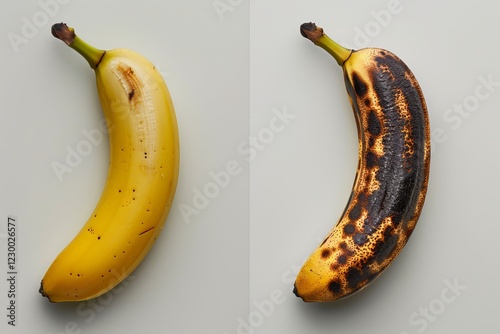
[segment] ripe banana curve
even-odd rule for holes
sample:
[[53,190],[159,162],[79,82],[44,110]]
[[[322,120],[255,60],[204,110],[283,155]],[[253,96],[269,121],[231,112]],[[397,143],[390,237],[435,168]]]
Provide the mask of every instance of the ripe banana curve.
[[364,288],[384,271],[403,249],[416,225],[422,210],[427,190],[430,164],[430,130],[427,108],[421,88],[410,69],[394,54],[386,50],[375,48],[352,50],[346,49],[332,40],[315,23],[301,24],[301,34],[331,54],[343,69],[345,86],[352,106],[358,131],[358,167],[350,198],[339,220],[325,239],[309,257],[297,275],[293,292],[307,302],[325,302],[347,297]]
[[175,111],[169,91],[161,75],[155,67],[140,54],[126,49],[100,50],[92,47],[75,35],[74,30],[63,23],[52,26],[52,34],[80,53],[95,71],[98,96],[107,122],[110,146],[110,161],[106,183],[96,207],[81,230],[56,258],[43,277],[39,292],[53,302],[61,302],[86,300],[100,296],[120,283],[135,269],[147,254],[159,235],[167,218],[176,191],[179,169],[179,139]]

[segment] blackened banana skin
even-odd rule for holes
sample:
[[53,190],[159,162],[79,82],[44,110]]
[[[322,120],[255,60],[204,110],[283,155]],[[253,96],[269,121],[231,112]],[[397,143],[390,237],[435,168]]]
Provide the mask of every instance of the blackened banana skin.
[[342,63],[346,87],[353,109],[358,129],[359,149],[359,162],[353,189],[345,210],[337,224],[324,241],[305,263],[296,280],[294,292],[305,301],[330,301],[346,297],[364,288],[384,271],[405,246],[416,225],[424,203],[428,183],[430,162],[430,129],[427,109],[421,89],[411,71],[397,56],[386,50],[370,48],[351,52]]
[[[361,257],[357,262],[359,269],[348,268],[346,280],[349,289],[356,289],[361,282],[373,280],[382,270],[370,270],[371,265],[377,268],[393,260],[406,243],[415,227],[427,191],[429,162],[428,154],[430,149],[427,112],[422,93],[415,79],[406,65],[388,51],[378,50],[374,65],[369,72],[371,81],[366,83],[354,72],[350,75],[346,72],[346,88],[353,102],[353,107],[356,117],[360,119],[362,126],[363,149],[361,153],[360,182],[347,206],[347,216],[349,221],[344,224],[344,239],[352,238],[353,244],[360,247],[369,242],[373,243],[372,251]],[[370,191],[371,185],[378,183],[377,190]],[[372,96],[368,94],[367,86],[371,86]],[[374,147],[378,139],[383,145]],[[383,225],[386,220],[391,220],[391,224]],[[362,212],[366,213],[361,217]]]

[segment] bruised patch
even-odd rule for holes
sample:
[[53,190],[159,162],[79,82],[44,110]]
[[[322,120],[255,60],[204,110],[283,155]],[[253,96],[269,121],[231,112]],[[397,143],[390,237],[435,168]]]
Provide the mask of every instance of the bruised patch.
[[138,92],[140,92],[144,85],[131,67],[123,63],[119,63],[114,71],[126,93],[129,101],[133,106],[137,101]]
[[355,91],[358,96],[358,97],[363,98],[368,92],[368,88],[366,84],[359,76],[355,71],[352,75],[352,79]]
[[381,124],[379,119],[374,111],[370,111],[368,117],[368,127],[367,129],[372,135],[376,136],[380,135],[381,131]]

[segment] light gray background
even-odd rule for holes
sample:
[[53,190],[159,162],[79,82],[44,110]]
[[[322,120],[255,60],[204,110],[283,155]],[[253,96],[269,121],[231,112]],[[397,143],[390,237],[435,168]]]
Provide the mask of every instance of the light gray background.
[[[497,153],[500,93],[499,42],[500,3],[491,0],[474,2],[389,0],[347,2],[335,1],[287,1],[199,0],[166,2],[27,0],[4,4],[1,16],[2,72],[0,139],[1,150],[0,261],[5,264],[5,236],[7,215],[17,217],[19,238],[18,327],[12,329],[0,313],[2,333],[26,332],[43,333],[111,333],[164,332],[229,334],[242,333],[381,333],[388,334],[498,332],[499,328],[494,307],[500,291],[497,242],[499,228],[495,212],[500,182],[495,175],[500,163]],[[175,101],[181,137],[181,173],[174,207],[160,240],[123,289],[97,301],[62,305],[50,304],[37,293],[39,281],[55,256],[82,226],[97,201],[105,180],[108,150],[105,140],[60,182],[50,164],[64,161],[68,146],[74,149],[85,138],[82,131],[98,129],[102,118],[91,71],[83,59],[49,34],[51,23],[66,21],[87,41],[100,48],[128,47],[144,54],[161,69]],[[314,21],[333,38],[349,47],[378,46],[394,51],[411,67],[425,92],[434,139],[429,193],[419,224],[406,248],[390,268],[366,290],[345,300],[329,304],[305,304],[292,294],[293,280],[302,263],[336,222],[346,203],[357,165],[356,129],[338,65],[326,53],[299,35],[300,23]],[[186,221],[179,207],[192,204],[195,192],[212,182],[210,173],[220,172],[231,161],[239,162],[243,169],[206,207]],[[44,9],[48,18],[16,53],[7,37],[9,33],[22,34],[23,19],[43,18]],[[7,284],[0,280],[0,309],[5,309]],[[41,3],[59,3],[48,14]]]

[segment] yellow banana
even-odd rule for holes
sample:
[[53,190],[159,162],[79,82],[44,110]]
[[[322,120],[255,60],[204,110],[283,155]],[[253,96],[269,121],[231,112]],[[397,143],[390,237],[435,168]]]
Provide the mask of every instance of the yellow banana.
[[346,49],[332,40],[315,23],[306,23],[301,26],[302,35],[329,52],[343,69],[345,83],[357,124],[359,144],[359,163],[352,191],[342,216],[326,238],[306,261],[296,278],[294,293],[307,302],[324,302],[343,298],[361,290],[381,274],[402,250],[415,227],[423,206],[427,189],[430,163],[430,131],[427,108],[421,89],[410,69],[396,56],[387,50],[372,48],[357,50]]
[[74,30],[63,23],[52,26],[53,35],[81,54],[95,71],[98,94],[109,130],[110,150],[110,161],[107,180],[98,204],[83,228],[56,258],[42,279],[40,293],[52,302],[79,301],[97,297],[108,291],[125,279],[140,263],[153,245],[163,227],[172,203],[176,189],[179,169],[179,142],[177,124],[174,108],[167,86],[157,69],[144,57],[128,49],[100,50],[89,45],[75,35]]

